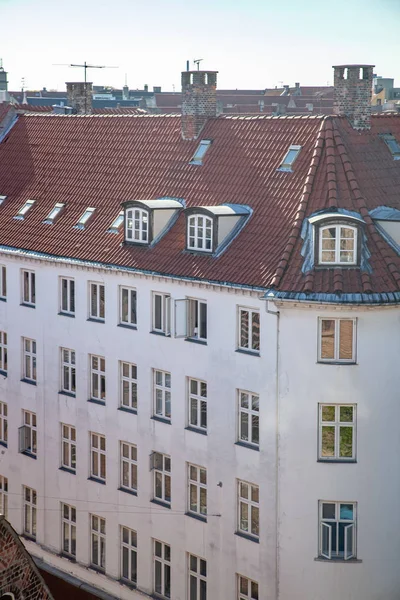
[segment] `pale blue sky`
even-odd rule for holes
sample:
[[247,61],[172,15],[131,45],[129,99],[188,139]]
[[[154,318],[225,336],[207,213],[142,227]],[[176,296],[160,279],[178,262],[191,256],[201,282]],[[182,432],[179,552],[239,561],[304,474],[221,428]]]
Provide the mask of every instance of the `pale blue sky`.
[[165,90],[180,89],[180,71],[185,69],[187,59],[203,58],[202,67],[219,71],[218,88],[259,89],[298,81],[304,85],[325,85],[332,82],[332,64],[357,63],[376,64],[375,72],[385,77],[394,77],[400,88],[400,0],[210,0],[121,0],[114,2],[99,0],[0,0],[0,57],[9,73],[10,89],[20,89],[23,76],[29,89],[56,88],[63,90],[67,80],[82,80],[82,71],[52,64],[88,61],[100,65],[118,65],[118,69],[91,71],[88,78],[98,85],[107,84],[122,87],[126,72],[130,89],[159,85]]

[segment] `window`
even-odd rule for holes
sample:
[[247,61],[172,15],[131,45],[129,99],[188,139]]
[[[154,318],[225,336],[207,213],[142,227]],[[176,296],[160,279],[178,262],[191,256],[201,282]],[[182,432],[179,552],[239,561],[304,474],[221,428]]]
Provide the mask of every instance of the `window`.
[[200,430],[207,431],[207,383],[196,379],[189,378],[188,382],[189,388],[189,426]]
[[62,468],[65,468],[75,472],[76,470],[76,431],[75,427],[69,425],[61,424],[61,437],[62,441],[61,458],[61,464]]
[[8,516],[8,479],[5,477],[0,475],[0,515],[4,515],[6,519]]
[[94,433],[90,433],[90,445],[91,443],[90,452],[91,456],[90,463],[90,477],[104,482],[106,481],[106,440],[105,436]]
[[37,523],[36,519],[37,513],[37,495],[36,490],[23,486],[23,533],[31,538],[36,539],[36,527]]
[[259,446],[259,396],[250,392],[240,390],[238,391],[239,401],[239,440],[258,448]]
[[170,373],[158,370],[153,370],[154,390],[154,415],[169,421],[171,420],[171,375]]
[[126,209],[126,214],[125,237],[126,241],[147,244],[149,241],[149,211],[138,208]]
[[19,452],[28,454],[37,457],[37,421],[36,414],[32,412],[27,411],[23,411],[23,426],[19,428]]
[[75,395],[76,389],[76,378],[75,355],[75,351],[64,348],[61,348],[61,391],[64,392]]
[[27,200],[24,205],[20,208],[17,214],[14,218],[15,219],[23,220],[24,219],[26,214],[33,205],[35,202],[35,200]]
[[207,473],[206,469],[195,465],[189,464],[188,467],[188,512],[205,518],[207,514]]
[[238,481],[238,532],[242,533],[255,539],[259,539],[259,486],[242,481]]
[[207,341],[207,303],[196,299],[187,298],[175,300],[175,337],[185,337],[189,339],[193,339],[205,342]]
[[201,140],[197,149],[190,162],[190,164],[195,165],[202,165],[203,163],[203,159],[212,142],[212,140]]
[[189,553],[188,558],[189,563],[188,568],[189,580],[188,584],[189,594],[189,600],[207,600],[207,561]]
[[36,341],[31,339],[26,338],[22,338],[23,342],[23,379],[28,381],[36,383],[37,378],[36,361]]
[[120,287],[120,324],[131,326],[137,326],[137,294],[135,289],[126,287]]
[[7,296],[7,279],[6,268],[4,265],[0,265],[0,300],[5,300]]
[[75,315],[75,283],[74,279],[70,278],[62,277],[60,280],[60,313],[71,315]]
[[78,222],[74,227],[74,228],[83,230],[85,227],[90,218],[93,214],[96,208],[88,207],[85,211],[80,218]]
[[91,565],[102,571],[105,571],[105,557],[106,545],[106,523],[105,519],[95,515],[91,515]]
[[124,442],[120,442],[120,450],[121,478],[120,485],[122,489],[134,492],[137,492],[137,449],[136,445],[131,444]]
[[153,295],[153,315],[152,330],[166,335],[170,335],[171,331],[171,296],[168,294],[156,293],[156,291]]
[[288,150],[278,170],[283,171],[292,171],[292,166],[293,164],[297,158],[300,152],[302,147],[298,145],[291,145]]
[[8,408],[6,403],[0,402],[0,444],[3,445],[7,445],[8,439]]
[[381,138],[382,137],[389,149],[392,155],[394,160],[400,160],[400,145],[392,134],[382,134]]
[[258,583],[240,575],[237,575],[237,585],[238,589],[237,596],[237,600],[259,600],[258,587]]
[[155,540],[154,541],[154,554],[153,558],[154,562],[154,593],[159,596],[165,598],[171,598],[171,547],[165,543]]
[[320,331],[319,338],[319,355],[318,360],[321,362],[333,362],[354,363],[356,354],[356,319],[330,319],[321,318],[319,321],[319,327]]
[[188,217],[187,222],[188,231],[187,234],[187,248],[197,250],[208,252],[212,252],[213,248],[213,222],[212,218],[201,215],[193,215]]
[[348,405],[331,405],[319,404],[319,460],[355,460],[356,406]]
[[137,408],[137,367],[135,364],[124,362],[120,362],[120,385],[121,407],[130,409],[136,412]]
[[53,224],[58,215],[60,214],[65,205],[62,203],[56,203],[54,207],[46,218],[43,222],[45,224],[49,224],[49,225]]
[[120,211],[120,212],[110,227],[107,231],[109,233],[115,233],[115,234],[119,233],[119,230],[124,220],[124,211]]
[[121,579],[135,585],[137,582],[137,532],[131,529],[121,526]]
[[35,307],[35,271],[22,270],[22,304],[23,304]]
[[239,325],[238,348],[241,350],[248,351],[256,353],[260,353],[260,314],[259,310],[243,308],[239,308]]
[[357,228],[348,226],[338,225],[332,224],[319,229],[319,264],[328,265],[333,265],[337,264],[344,265],[353,265],[357,264]]
[[76,556],[76,508],[67,504],[62,503],[61,507],[62,513],[62,550],[63,554],[74,557]]
[[2,331],[0,331],[0,371],[4,374],[8,373],[7,372],[8,367],[7,356],[7,333]]
[[356,504],[344,502],[332,502],[320,501],[319,505],[320,515],[319,556],[328,559],[334,558],[348,560],[356,557]]
[[103,357],[92,355],[90,355],[90,371],[91,375],[90,392],[90,399],[98,402],[105,403],[106,391],[105,368],[105,360]]
[[171,502],[171,457],[160,453],[153,452],[151,456],[151,468],[154,472],[154,500],[170,506]]
[[90,289],[89,318],[100,321],[105,321],[105,286],[101,284],[92,282],[89,284]]

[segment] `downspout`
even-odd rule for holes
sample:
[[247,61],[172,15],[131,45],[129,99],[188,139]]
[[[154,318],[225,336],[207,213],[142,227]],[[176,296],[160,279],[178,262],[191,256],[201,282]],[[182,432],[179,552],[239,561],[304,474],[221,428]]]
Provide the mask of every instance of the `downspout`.
[[266,309],[266,313],[276,316],[276,353],[275,376],[275,442],[276,446],[275,449],[276,453],[275,464],[275,513],[276,535],[275,544],[276,548],[275,559],[275,569],[276,573],[275,580],[275,600],[279,600],[280,592],[280,557],[279,534],[279,516],[280,490],[279,451],[280,433],[279,388],[279,370],[280,364],[279,360],[280,348],[280,314],[279,310],[271,310],[269,307],[271,302],[267,300]]

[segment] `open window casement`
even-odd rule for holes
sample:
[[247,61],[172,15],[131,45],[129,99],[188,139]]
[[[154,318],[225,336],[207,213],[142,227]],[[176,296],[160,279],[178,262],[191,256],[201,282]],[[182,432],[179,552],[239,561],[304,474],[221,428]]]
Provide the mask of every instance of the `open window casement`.
[[179,299],[175,301],[175,337],[180,338],[187,337],[188,333],[188,299]]
[[348,560],[354,557],[354,523],[344,526],[344,560]]
[[328,559],[331,559],[332,537],[332,526],[322,521],[321,526],[321,556]]
[[19,436],[19,451],[20,453],[24,452],[31,451],[31,429],[29,426],[25,425],[18,428]]
[[150,456],[150,469],[151,471],[155,469],[158,470],[163,470],[163,455],[160,453],[156,452],[152,452]]

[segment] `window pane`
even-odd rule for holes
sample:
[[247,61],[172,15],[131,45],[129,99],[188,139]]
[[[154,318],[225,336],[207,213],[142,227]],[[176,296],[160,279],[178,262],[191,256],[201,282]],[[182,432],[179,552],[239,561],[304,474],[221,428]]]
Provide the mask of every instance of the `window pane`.
[[335,504],[331,503],[323,503],[322,511],[322,515],[323,519],[335,519]]
[[340,457],[346,457],[351,458],[353,454],[353,427],[340,427]]
[[190,577],[190,600],[197,600],[197,578],[192,575]]
[[353,505],[351,504],[340,504],[340,519],[343,520],[353,520]]
[[335,406],[323,406],[322,409],[322,421],[334,422],[335,420]]
[[129,552],[128,548],[124,547],[122,549],[122,576],[127,579],[129,579]]
[[249,438],[248,421],[249,416],[246,412],[241,412],[240,416],[240,420],[241,430],[240,428],[241,434],[241,439],[248,442]]
[[323,426],[322,429],[322,457],[333,457],[335,454],[335,426]]
[[260,347],[260,316],[258,312],[254,312],[253,314],[252,312],[252,349],[258,351],[259,351]]
[[155,295],[154,298],[154,325],[155,329],[160,330],[162,329],[162,297],[159,295]]
[[124,322],[128,322],[128,290],[124,288],[122,289],[121,306],[121,320]]
[[206,581],[202,580],[200,580],[200,600],[206,600],[207,596],[206,591]]
[[335,357],[334,351],[335,339],[335,321],[333,320],[323,319],[321,322],[321,359],[334,359]]
[[259,532],[259,510],[258,508],[253,506],[251,512],[251,533],[258,536]]
[[353,357],[353,321],[349,320],[340,320],[340,337],[339,358],[343,360],[351,360]]
[[207,337],[207,305],[204,303],[200,303],[200,337],[204,339],[208,338]]
[[240,311],[240,346],[244,348],[248,348],[249,346],[249,313],[246,311]]
[[351,406],[341,406],[340,409],[340,421],[343,422],[352,422],[353,420],[353,407]]

